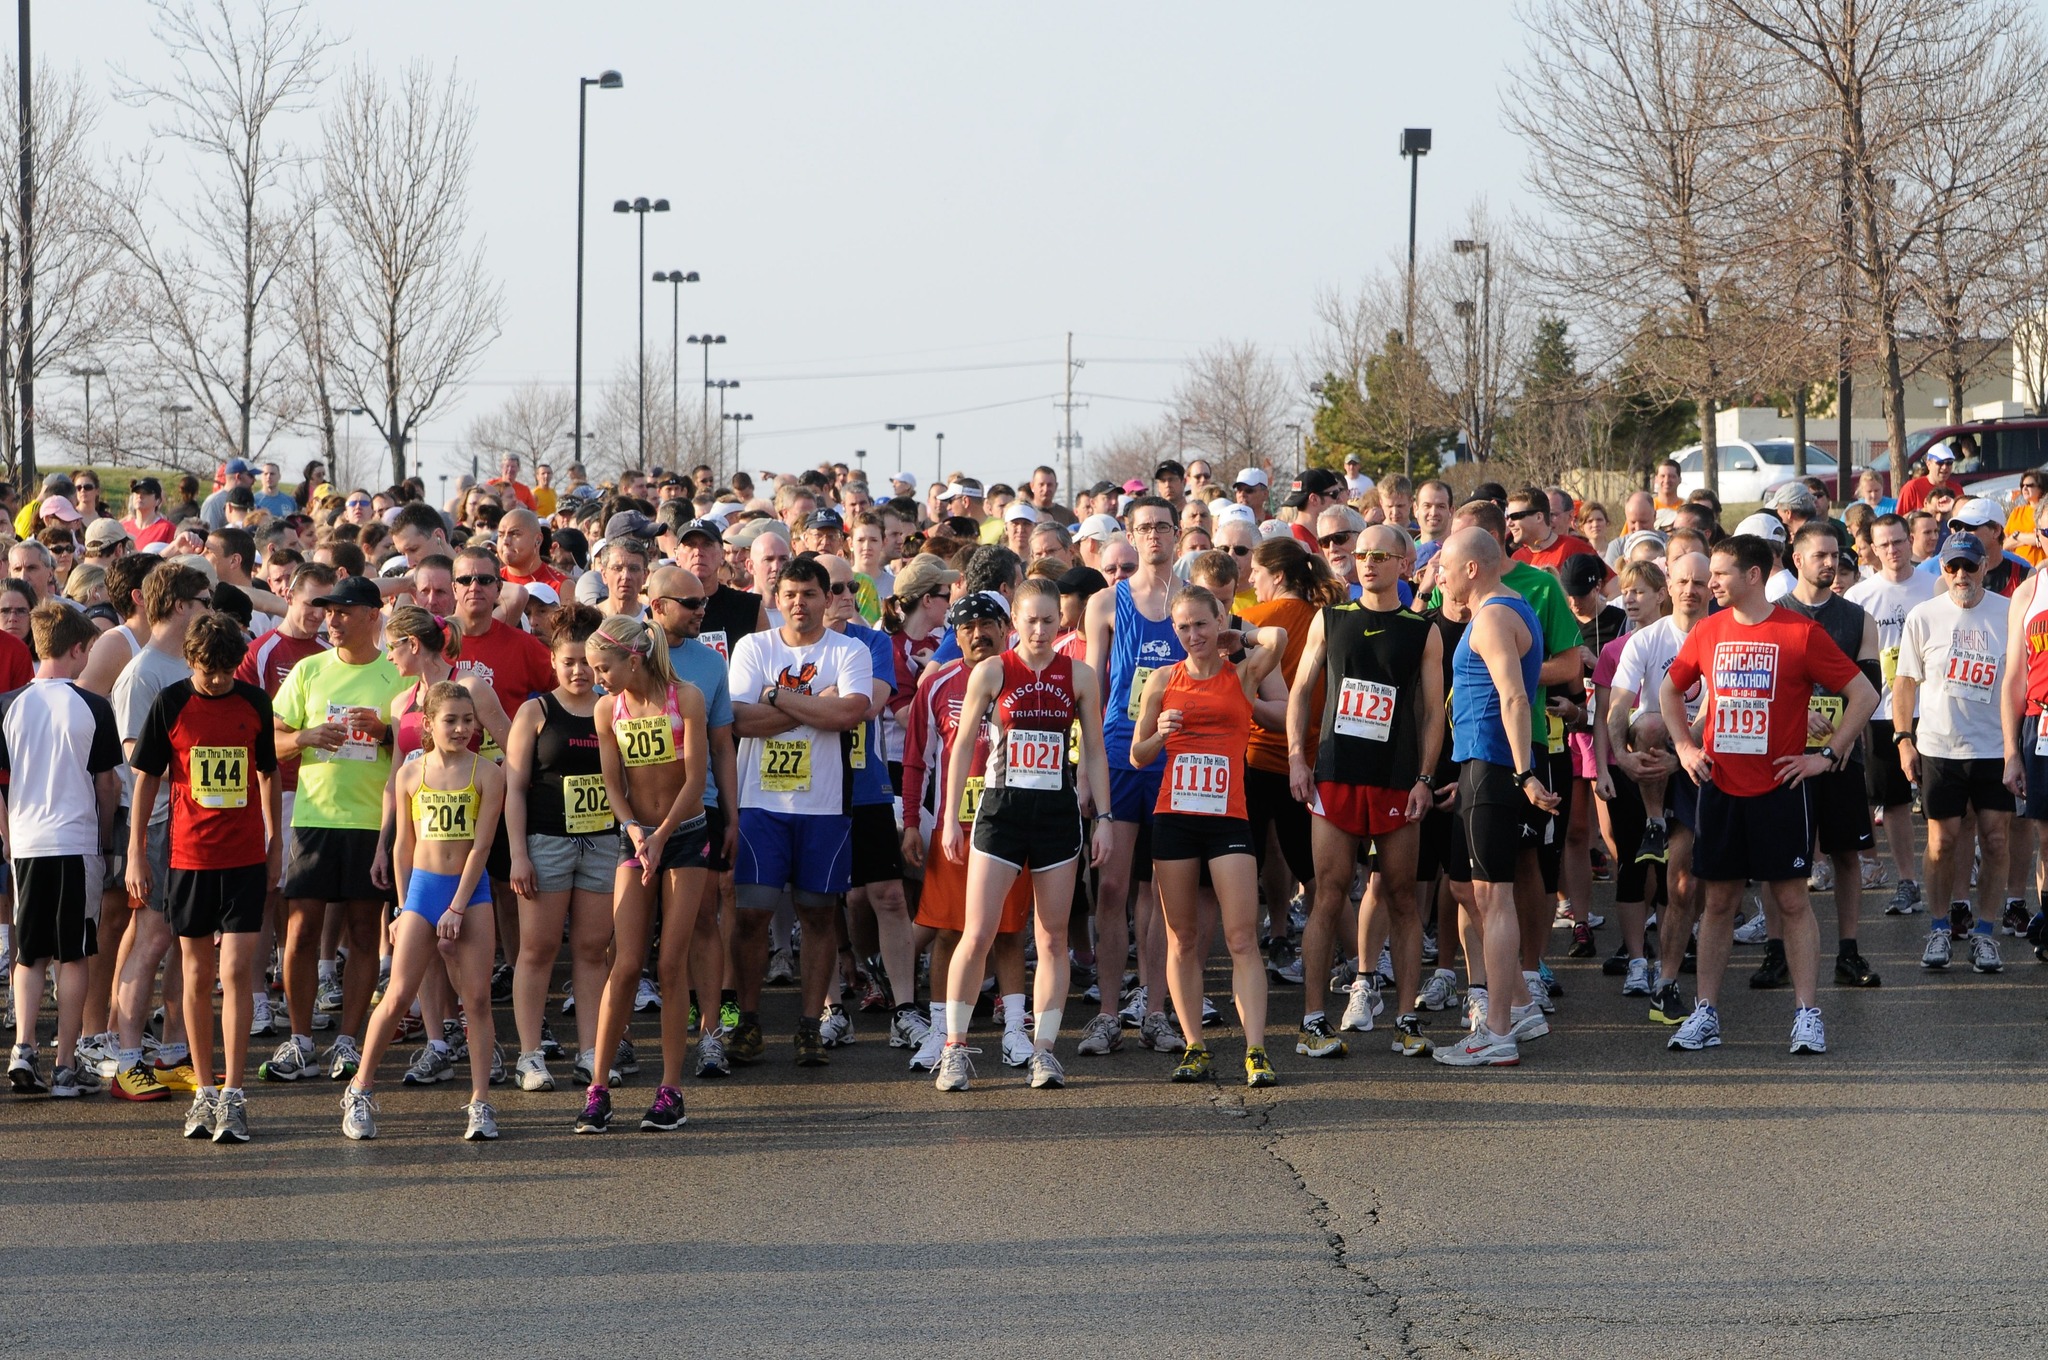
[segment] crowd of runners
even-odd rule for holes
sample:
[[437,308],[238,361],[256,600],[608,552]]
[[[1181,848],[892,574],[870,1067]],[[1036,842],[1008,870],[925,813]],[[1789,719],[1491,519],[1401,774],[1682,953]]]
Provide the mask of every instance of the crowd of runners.
[[[971,1089],[982,1042],[1034,1089],[1134,1045],[1165,1055],[1161,1078],[1213,1080],[1219,1057],[1206,1035],[1236,1021],[1245,1083],[1272,1086],[1294,1060],[1337,1060],[1377,1028],[1391,1053],[1457,1067],[1513,1065],[1551,1029],[1560,991],[1545,954],[1594,958],[1673,1049],[1716,1047],[1734,945],[1762,946],[1750,988],[1791,992],[1790,1053],[1824,1054],[1822,931],[1809,891],[1833,892],[1836,986],[1880,986],[1857,941],[1864,891],[1894,914],[1931,913],[1921,967],[2001,970],[2001,933],[2048,959],[2036,879],[2048,813],[2048,598],[2038,598],[2032,509],[1958,496],[1940,447],[1894,505],[1873,484],[1837,517],[1823,482],[1790,482],[1730,530],[1710,493],[1680,498],[1675,464],[1613,511],[1554,488],[1450,485],[1314,468],[1278,487],[1266,470],[1163,461],[1150,479],[1063,491],[1049,466],[1018,487],[898,475],[872,487],[841,463],[783,476],[630,469],[603,486],[516,460],[437,505],[418,481],[376,492],[230,461],[210,495],[138,478],[117,513],[89,471],[53,475],[18,509],[0,601],[0,760],[15,1094],[173,1103],[183,1137],[245,1142],[261,1083],[335,1082],[343,1135],[376,1137],[378,1083],[468,1082],[463,1137],[497,1138],[497,1102],[580,1092],[562,1127],[604,1133],[624,1085],[652,1086],[638,1129],[680,1128],[685,1086],[770,1060],[822,1067],[866,1025],[942,1092]],[[795,1034],[771,1043],[760,1016],[766,986],[800,989]],[[658,1011],[658,1063],[635,1052],[632,1019]],[[1231,1016],[1204,992],[1207,967],[1227,956]],[[1615,929],[1592,911],[1595,881],[1613,883]]]

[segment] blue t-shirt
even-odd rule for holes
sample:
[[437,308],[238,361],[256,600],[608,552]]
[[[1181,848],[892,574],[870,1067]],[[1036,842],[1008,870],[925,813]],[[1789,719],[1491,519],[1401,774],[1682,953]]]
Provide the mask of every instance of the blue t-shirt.
[[940,666],[952,660],[961,658],[963,654],[958,644],[955,630],[949,625],[945,628],[941,641],[935,649],[928,666]]
[[[852,806],[888,805],[893,802],[894,792],[885,756],[879,717],[866,722],[859,755],[863,763],[852,771],[853,787]],[[893,695],[895,668],[894,653],[888,633],[849,622],[844,631],[848,638],[866,646],[871,654],[874,677],[888,681]]]
[[[671,666],[678,678],[698,688],[705,701],[707,732],[732,725],[734,719],[726,663],[713,649],[694,638],[689,638],[668,648]],[[707,807],[718,806],[718,799],[715,779],[707,772],[703,800]]]

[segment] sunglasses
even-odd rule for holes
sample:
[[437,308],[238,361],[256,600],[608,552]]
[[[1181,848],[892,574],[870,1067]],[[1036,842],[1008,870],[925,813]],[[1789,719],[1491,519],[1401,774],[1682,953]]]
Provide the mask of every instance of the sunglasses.
[[1530,508],[1520,511],[1509,511],[1505,517],[1510,520],[1518,520],[1548,514],[1546,510],[1534,508]]
[[1235,545],[1221,550],[1236,556],[1249,556],[1253,553],[1254,549],[1248,546]]
[[1105,569],[1105,576],[1125,576],[1134,575],[1137,570],[1137,563],[1122,563]]
[[834,582],[829,587],[829,593],[833,595],[844,595],[857,593],[858,586],[853,583],[844,583]]
[[656,598],[657,602],[666,601],[675,603],[687,611],[697,611],[702,609],[707,605],[708,597],[704,596],[683,597],[661,596]]
[[499,584],[502,578],[494,574],[473,574],[455,577],[452,583],[458,586],[471,587],[489,586]]
[[1380,550],[1368,550],[1357,555],[1361,560],[1369,565],[1387,562],[1397,562],[1403,559],[1403,555],[1395,552]]
[[1980,564],[1971,562],[1966,559],[1957,559],[1943,563],[1943,570],[1950,573],[1969,574],[1976,574],[1980,569]]
[[86,482],[76,483],[76,489],[82,491],[95,491],[99,490],[98,484]]
[[370,508],[373,504],[372,500],[364,499],[352,499],[346,502],[346,508]]
[[1357,531],[1346,531],[1323,536],[1318,539],[1319,545],[1325,548],[1345,546],[1352,542],[1357,537]]

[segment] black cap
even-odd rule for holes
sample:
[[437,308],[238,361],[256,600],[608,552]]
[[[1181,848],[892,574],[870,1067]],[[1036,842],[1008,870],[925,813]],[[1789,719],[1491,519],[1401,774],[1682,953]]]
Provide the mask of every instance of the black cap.
[[311,602],[322,607],[358,607],[381,608],[383,603],[382,595],[377,585],[366,577],[350,576],[339,580],[331,590]]
[[653,539],[659,535],[659,526],[639,512],[628,510],[615,513],[606,522],[604,536],[607,540],[620,538]]
[[1305,508],[1307,497],[1309,493],[1298,484],[1285,495],[1279,503],[1281,508],[1296,509]]
[[1295,483],[1295,488],[1305,493],[1327,497],[1331,495],[1344,485],[1340,477],[1335,473],[1325,468],[1310,468],[1304,472]]
[[951,606],[947,615],[947,625],[957,629],[970,622],[981,620],[994,620],[1008,625],[1010,617],[1007,603],[998,593],[983,591],[965,595]]
[[162,492],[161,484],[156,477],[137,477],[131,483],[130,488],[131,492],[141,492],[162,497]]
[[1076,565],[1058,577],[1057,584],[1061,595],[1080,595],[1085,599],[1100,591],[1108,588],[1108,582],[1100,571],[1084,565]]
[[1092,496],[1098,496],[1121,493],[1121,485],[1103,479],[1090,487],[1086,493]]
[[1605,578],[1608,570],[1604,562],[1598,556],[1580,553],[1569,557],[1561,564],[1559,572],[1563,588],[1568,595],[1581,597],[1591,593]]
[[1186,470],[1178,460],[1168,459],[1161,462],[1155,469],[1153,475],[1154,480],[1169,477],[1186,477]]
[[694,535],[705,535],[716,542],[722,543],[725,527],[720,521],[705,519],[697,519],[683,525],[676,535],[679,542],[684,542]]
[[815,511],[806,517],[804,524],[806,530],[844,531],[844,522],[840,514],[834,509],[827,508]]

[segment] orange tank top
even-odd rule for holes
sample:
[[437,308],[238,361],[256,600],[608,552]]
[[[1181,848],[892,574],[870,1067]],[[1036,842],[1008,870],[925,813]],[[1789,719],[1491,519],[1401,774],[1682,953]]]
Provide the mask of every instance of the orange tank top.
[[1252,705],[1243,692],[1236,667],[1226,660],[1217,675],[1203,681],[1190,675],[1184,661],[1170,667],[1162,709],[1182,712],[1182,729],[1168,738],[1165,749],[1165,770],[1154,812],[1246,818],[1243,782],[1246,749],[1251,730]]

